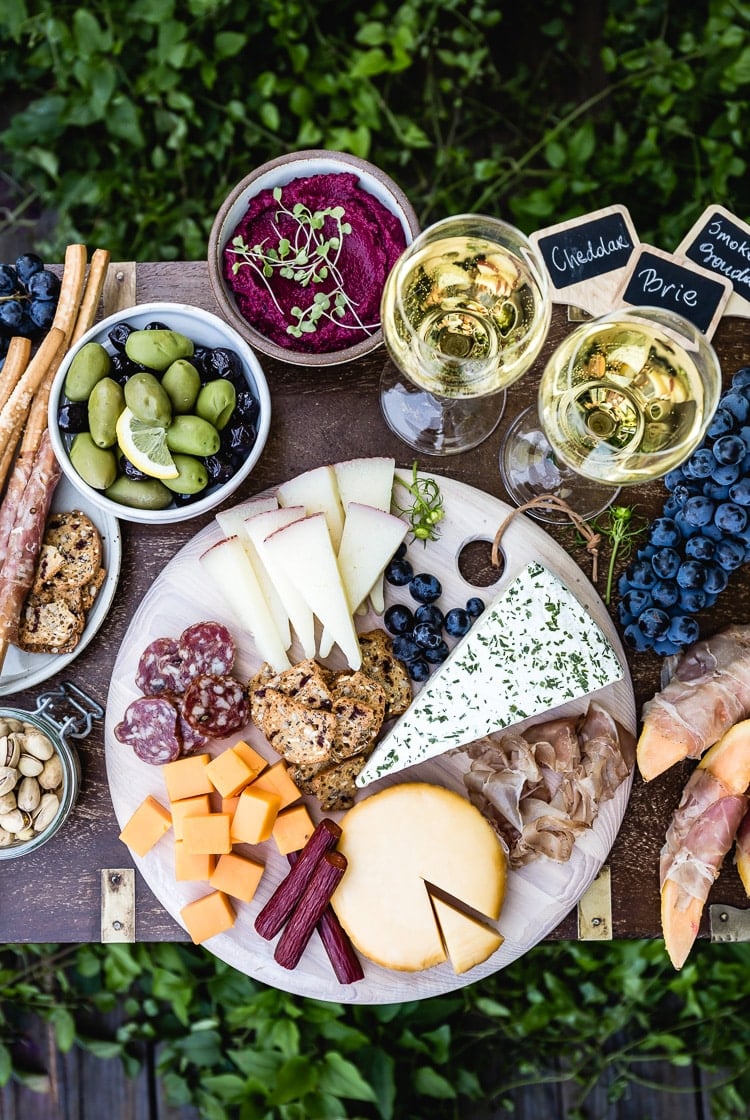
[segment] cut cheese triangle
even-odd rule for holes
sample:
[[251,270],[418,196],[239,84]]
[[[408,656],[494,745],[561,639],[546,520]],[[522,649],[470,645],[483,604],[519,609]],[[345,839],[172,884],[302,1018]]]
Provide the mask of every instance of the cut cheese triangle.
[[[390,513],[395,469],[395,459],[387,457],[372,457],[348,460],[335,464],[334,469],[340,497],[345,514],[351,501],[370,506]],[[382,614],[385,606],[384,597],[384,581],[382,571],[368,590],[371,604],[376,613]]]
[[406,712],[378,744],[356,781],[360,786],[470,742],[621,680],[624,670],[606,636],[569,589],[540,563],[530,564],[505,587],[426,684]]
[[333,466],[328,465],[315,468],[301,474],[279,486],[276,492],[277,501],[282,507],[303,505],[307,514],[324,513],[335,552],[338,551],[344,524],[344,516]]
[[[430,882],[462,906],[497,921],[505,894],[506,860],[498,840],[486,819],[466,798],[453,791],[427,783],[406,783],[386,788],[358,803],[344,815],[338,848],[348,859],[347,869],[331,900],[335,912],[357,949],[369,959],[385,967],[405,971],[422,970],[447,959],[427,886]],[[454,940],[457,959],[466,964],[469,955],[457,935]]]
[[278,566],[295,586],[324,628],[328,629],[343,653],[350,668],[359,669],[362,662],[360,646],[325,517],[321,512],[292,522],[287,526],[272,533],[266,540],[266,547],[274,568]]
[[305,658],[315,657],[316,650],[314,616],[306,601],[281,568],[271,560],[271,555],[266,545],[266,539],[274,532],[305,516],[305,509],[301,505],[283,508],[272,508],[249,517],[243,523],[244,531],[256,549],[275,586],[278,595],[299,641]]
[[504,939],[500,933],[473,916],[461,911],[444,899],[431,895],[432,902],[437,922],[448,957],[456,973],[460,975],[488,959],[502,944]]

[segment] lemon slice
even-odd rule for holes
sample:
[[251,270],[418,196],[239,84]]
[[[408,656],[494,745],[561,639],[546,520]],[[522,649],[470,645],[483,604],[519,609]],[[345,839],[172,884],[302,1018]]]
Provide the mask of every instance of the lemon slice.
[[139,420],[127,406],[120,415],[116,425],[117,440],[121,450],[134,466],[148,476],[160,479],[170,479],[177,478],[179,473],[167,445],[165,428],[152,423]]

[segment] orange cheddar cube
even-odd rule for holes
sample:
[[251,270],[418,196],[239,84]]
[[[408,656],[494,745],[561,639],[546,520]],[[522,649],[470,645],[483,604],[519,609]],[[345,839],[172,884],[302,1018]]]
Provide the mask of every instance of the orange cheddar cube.
[[230,797],[235,795],[255,777],[257,772],[232,748],[228,748],[211,760],[207,767],[206,771],[215,789],[224,797]]
[[198,944],[214,936],[231,928],[234,924],[236,916],[229,898],[220,891],[214,891],[189,903],[181,909],[180,914],[193,943]]
[[139,856],[145,856],[166,833],[172,825],[171,813],[152,796],[148,795],[135,811],[119,834],[119,839]]
[[200,880],[208,881],[216,866],[216,857],[212,854],[189,852],[183,840],[176,840],[174,864],[175,878],[177,882]]
[[183,828],[184,819],[188,816],[207,814],[211,811],[210,795],[202,794],[171,802],[170,806],[175,837],[176,841],[181,841],[184,835]]
[[306,844],[315,828],[314,824],[305,805],[301,803],[278,814],[273,826],[272,835],[281,855],[286,855],[291,852],[300,850]]
[[170,801],[176,801],[185,798],[213,792],[213,786],[206,772],[211,756],[207,754],[197,754],[164,764],[162,769]]
[[278,794],[280,801],[280,810],[285,808],[301,797],[300,792],[289,775],[287,765],[282,759],[268,767],[252,784],[252,788]]
[[186,850],[194,854],[224,854],[231,850],[232,843],[230,835],[230,827],[231,819],[229,814],[216,812],[197,816],[187,816],[183,822],[183,841],[186,846]]
[[233,817],[239,801],[239,795],[228,798],[222,798],[221,808],[221,812],[226,813]]
[[253,898],[264,871],[264,865],[256,861],[233,852],[219,857],[217,864],[209,880],[211,885],[216,889],[241,901],[250,902]]
[[262,842],[270,838],[275,820],[280,807],[280,799],[278,793],[257,789],[254,782],[241,792],[236,810],[231,822],[231,838],[234,842],[254,844]]
[[243,740],[239,740],[232,748],[247,764],[254,772],[254,778],[267,768],[268,764],[266,760],[251,746]]

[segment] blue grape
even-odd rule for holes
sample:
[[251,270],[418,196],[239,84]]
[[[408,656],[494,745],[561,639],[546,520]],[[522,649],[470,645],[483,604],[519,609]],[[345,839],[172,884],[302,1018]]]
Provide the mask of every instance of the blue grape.
[[683,515],[684,520],[689,524],[697,527],[701,527],[708,524],[712,521],[715,509],[715,503],[704,495],[697,495],[688,499],[684,506]]
[[651,607],[642,612],[638,620],[639,629],[647,638],[656,639],[664,637],[666,635],[670,622],[670,618],[666,611],[653,607]]
[[652,647],[654,652],[661,656],[668,657],[679,653],[681,648],[679,644],[671,640],[668,635],[660,639],[655,640]]
[[661,579],[656,582],[651,590],[651,599],[654,605],[659,607],[668,609],[676,604],[679,599],[680,590],[675,580],[671,579]]
[[650,642],[637,623],[633,622],[624,628],[623,637],[627,645],[636,652],[644,652],[650,648]]
[[740,368],[733,376],[731,384],[733,389],[741,389],[750,386],[750,366]]
[[637,589],[644,589],[648,590],[656,581],[656,575],[650,562],[644,559],[637,559],[630,564],[626,570],[625,575],[631,587]]
[[678,466],[667,473],[663,478],[663,484],[667,490],[672,491],[679,485],[681,485],[684,481],[685,476],[681,466]]
[[745,559],[746,547],[741,539],[734,537],[727,537],[716,543],[715,563],[725,572],[730,572],[735,570],[743,564]]
[[729,493],[730,499],[737,504],[743,506],[750,506],[750,476],[746,476],[738,479],[730,488]]
[[728,581],[728,575],[726,571],[717,560],[705,563],[705,573],[702,588],[708,595],[717,595],[726,588]]
[[703,587],[706,576],[706,566],[700,561],[688,559],[681,564],[676,574],[676,579],[679,586],[684,589],[694,590]]
[[394,655],[400,660],[408,663],[423,654],[423,650],[416,642],[411,635],[405,634],[398,634],[394,636],[392,646]]
[[714,516],[714,522],[722,531],[732,534],[741,533],[748,523],[747,512],[743,507],[732,502],[727,501],[717,507]]
[[409,590],[412,597],[421,603],[431,603],[438,599],[442,592],[442,586],[439,580],[433,575],[429,573],[416,573],[409,582]]
[[682,534],[677,524],[672,518],[666,517],[662,517],[654,520],[651,525],[649,536],[651,543],[659,547],[673,547],[680,543],[682,539]]
[[418,623],[428,623],[436,629],[440,630],[444,623],[444,616],[442,610],[433,603],[426,603],[421,605],[414,611],[414,620]]
[[640,588],[630,588],[622,597],[621,604],[626,612],[633,617],[639,616],[643,611],[652,605],[652,598],[648,591]]
[[417,683],[423,683],[429,679],[431,670],[427,660],[423,657],[417,657],[406,663],[406,670],[410,678]]
[[713,480],[718,484],[724,486],[730,485],[738,479],[741,473],[741,459],[733,463],[728,463],[718,464],[713,474]]
[[699,560],[711,560],[714,556],[716,548],[716,542],[710,538],[702,534],[698,534],[686,541],[684,545],[684,550],[687,557]]
[[734,434],[728,434],[721,437],[714,442],[712,451],[715,457],[720,464],[737,464],[741,462],[747,452],[747,449],[743,440],[738,436]]
[[667,638],[671,641],[683,646],[691,644],[698,640],[699,634],[699,626],[697,622],[694,618],[684,615],[676,615],[671,619],[667,634]]
[[387,631],[393,635],[408,633],[412,630],[414,623],[414,615],[409,607],[401,604],[394,604],[386,609],[383,616],[383,622]]
[[653,555],[651,559],[652,566],[657,575],[664,579],[671,579],[675,577],[680,567],[682,560],[680,553],[674,548],[664,547],[657,550]]
[[715,439],[733,431],[735,424],[735,419],[731,412],[720,405],[715,412],[707,431],[707,435],[711,438]]
[[710,448],[699,447],[683,465],[683,469],[686,476],[690,478],[706,478],[711,476],[716,464],[716,460]]
[[679,605],[682,609],[688,613],[697,613],[705,608],[707,600],[707,594],[704,589],[700,588],[689,589],[683,587],[680,592]]
[[428,623],[423,622],[415,624],[412,634],[413,639],[422,650],[428,650],[432,648],[437,648],[438,644],[443,641],[440,633]]
[[425,648],[423,655],[426,661],[432,664],[439,664],[446,660],[450,651],[446,642],[442,639],[432,647]]
[[722,397],[721,406],[732,414],[736,421],[743,423],[747,420],[750,413],[750,402],[740,389],[732,389]]
[[484,600],[477,596],[473,596],[467,600],[465,608],[472,618],[477,618],[482,614],[485,609],[485,604]]
[[408,584],[414,575],[412,566],[410,562],[404,558],[391,560],[386,567],[384,575],[386,581],[395,586],[402,586]]
[[464,608],[453,608],[446,613],[445,620],[445,629],[448,634],[454,637],[461,637],[467,633],[471,627],[472,623],[472,618]]

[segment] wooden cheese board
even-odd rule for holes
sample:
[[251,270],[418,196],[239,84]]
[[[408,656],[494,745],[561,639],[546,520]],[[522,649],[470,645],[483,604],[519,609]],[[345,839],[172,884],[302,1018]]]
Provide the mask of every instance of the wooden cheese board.
[[[296,969],[289,971],[273,960],[274,943],[263,940],[252,927],[256,914],[288,870],[287,859],[278,854],[272,840],[247,852],[264,861],[266,870],[252,904],[236,903],[237,919],[233,928],[204,942],[206,949],[239,970],[267,984],[304,996],[350,1003],[387,1003],[429,997],[463,987],[508,965],[548,935],[577,903],[605,862],[623,818],[632,785],[632,775],[601,808],[593,827],[576,842],[571,860],[561,865],[542,858],[509,874],[506,900],[497,926],[505,939],[501,947],[484,963],[458,976],[448,962],[414,974],[389,970],[364,960],[365,979],[348,986],[337,983],[319,940],[314,936]],[[167,804],[161,768],[143,762],[114,738],[114,730],[128,704],[139,694],[134,682],[139,657],[145,645],[156,637],[177,637],[186,626],[211,617],[223,622],[232,630],[238,648],[234,674],[244,680],[255,673],[262,663],[250,637],[237,629],[219,592],[208,585],[198,557],[224,535],[216,522],[201,530],[166,566],[145,595],[129,625],[114,665],[106,710],[105,745],[108,782],[118,823],[122,827],[148,793]],[[591,695],[630,731],[636,731],[635,697],[618,634],[599,595],[577,564],[539,525],[522,515],[515,517],[502,538],[504,567],[494,587],[475,587],[465,581],[458,562],[463,549],[476,541],[491,541],[511,508],[499,499],[457,481],[436,476],[444,499],[445,516],[438,541],[408,546],[415,571],[431,571],[444,585],[440,606],[461,606],[474,594],[488,602],[531,561],[540,561],[563,581],[607,637],[622,663],[624,678]],[[170,833],[144,857],[132,857],[154,895],[179,923],[181,907],[209,890],[205,883],[176,883],[173,873],[174,844]],[[470,764],[460,752],[452,752],[371,784],[359,794],[361,798],[394,781],[425,781],[464,793],[463,774]],[[272,762],[278,758],[257,729],[249,726],[244,733],[211,745],[215,754],[241,737]],[[586,711],[587,697],[553,710],[556,716]],[[408,589],[386,586],[386,602],[409,602]],[[361,631],[381,625],[381,619],[372,612],[356,619]],[[313,798],[308,805],[316,822],[323,815]],[[344,667],[334,653],[325,663]]]

